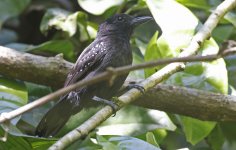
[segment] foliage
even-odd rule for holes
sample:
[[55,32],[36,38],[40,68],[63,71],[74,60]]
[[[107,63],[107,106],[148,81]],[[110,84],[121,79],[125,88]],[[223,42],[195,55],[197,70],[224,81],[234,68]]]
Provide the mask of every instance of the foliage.
[[[133,46],[134,63],[140,63],[161,58],[176,57],[183,50],[187,47],[193,36],[213,9],[218,5],[220,1],[204,0],[121,0],[114,1],[102,0],[87,0],[69,1],[63,0],[59,1],[1,0],[0,5],[0,44],[4,46],[13,48],[19,51],[28,52],[45,56],[54,56],[63,52],[65,59],[75,62],[76,58],[87,45],[95,38],[99,23],[108,17],[116,13],[127,13],[133,15],[152,15],[155,21],[146,24],[136,29],[131,40],[132,48]],[[89,135],[85,140],[76,142],[72,145],[68,149],[144,149],[175,149],[179,148],[200,149],[235,149],[235,123],[223,123],[203,121],[192,118],[133,106],[128,106],[117,113],[116,117],[110,118],[99,127],[97,132]],[[166,84],[177,85],[226,94],[235,93],[236,79],[235,73],[236,55],[210,62],[206,62],[188,63],[185,70],[174,74],[164,82]],[[0,141],[0,149],[33,149],[38,150],[47,148],[54,143],[57,139],[45,139],[32,136],[35,127],[46,110],[50,107],[52,102],[14,119],[8,124],[3,124],[0,130],[0,136],[3,136],[5,130],[9,130],[9,134],[7,142]],[[6,77],[0,75],[0,113],[10,111],[26,104],[27,102],[32,101],[53,91],[50,87],[20,81]],[[225,40],[235,39],[236,35],[236,11],[229,12],[216,28],[212,34],[212,38],[204,42],[197,55],[204,55],[217,53]],[[95,110],[89,110],[89,112],[83,111],[70,119],[70,120],[60,133],[58,137],[73,129],[89,117]],[[146,78],[162,68],[161,66],[130,73],[129,78],[135,79]]]

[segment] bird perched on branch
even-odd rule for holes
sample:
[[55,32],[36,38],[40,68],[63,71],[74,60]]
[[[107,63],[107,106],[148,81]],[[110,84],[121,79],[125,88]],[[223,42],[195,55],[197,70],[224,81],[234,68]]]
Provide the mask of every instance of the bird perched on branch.
[[[130,45],[129,41],[132,33],[135,27],[139,25],[152,19],[153,18],[148,16],[138,17],[134,17],[124,14],[117,14],[110,18],[100,25],[96,39],[83,51],[77,60],[74,66],[69,73],[65,82],[64,87],[68,86],[77,82],[83,79],[88,79],[92,78],[98,74],[105,71],[109,67],[119,67],[132,64],[132,54]],[[45,137],[53,136],[64,126],[71,116],[81,111],[82,108],[96,107],[98,104],[97,100],[101,100],[110,99],[120,88],[124,82],[128,74],[116,77],[112,85],[109,85],[107,81],[100,82],[93,85],[88,86],[74,90],[63,96],[60,99],[44,116],[37,127],[35,132],[36,136]]]

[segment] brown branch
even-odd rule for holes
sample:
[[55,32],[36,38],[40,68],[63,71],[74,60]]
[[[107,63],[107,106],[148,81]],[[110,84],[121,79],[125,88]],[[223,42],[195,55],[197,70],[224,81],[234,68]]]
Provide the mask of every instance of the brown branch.
[[[93,78],[88,80],[84,80],[70,86],[61,89],[55,92],[38,99],[33,102],[7,113],[3,113],[0,117],[0,123],[4,122],[4,121],[12,119],[34,108],[42,105],[51,100],[58,98],[62,95],[67,93],[79,87],[82,87],[86,85],[90,85],[104,80],[108,80],[112,78],[114,75],[116,76],[124,74],[130,71],[151,67],[153,67],[159,65],[168,64],[174,62],[184,62],[205,61],[211,61],[220,58],[221,56],[225,56],[236,52],[236,48],[230,48],[232,49],[225,50],[222,54],[218,55],[197,56],[193,56],[176,58],[162,59],[157,61],[153,61],[141,64],[139,64],[131,66],[127,66],[116,68],[110,68],[110,70],[103,73]],[[180,65],[176,67],[178,68],[182,67]],[[177,71],[175,67],[173,71]],[[152,85],[151,87],[155,85],[150,84]],[[37,57],[39,56],[34,56]]]
[[[54,87],[62,87],[63,84],[67,74],[69,70],[72,66],[72,63],[70,63],[64,60],[60,57],[45,57],[19,52],[15,50],[1,46],[0,47],[0,74],[5,76],[14,78],[18,79],[35,83],[42,84]],[[55,74],[56,76],[56,82],[55,79]]]
[[[59,57],[48,57],[50,58],[30,54],[26,53],[22,53],[15,50],[0,46],[0,74],[10,77],[22,80],[40,84],[50,86],[55,88],[62,87],[67,74],[72,66],[72,63],[66,61]],[[144,63],[131,66],[127,66],[120,68],[115,71],[119,72],[121,71],[127,72],[139,69],[141,69],[161,65],[163,65],[175,62],[186,62],[205,61],[209,61],[214,60],[221,57],[227,56],[236,51],[234,47],[225,50],[219,55],[196,56],[192,56],[177,58],[161,59],[157,61],[152,61]]]
[[236,96],[223,95],[218,93],[208,92],[200,90],[182,87],[165,85],[158,85],[148,91],[142,96],[136,100],[133,104],[136,105],[147,108],[165,111],[167,112],[179,114],[188,116],[196,118],[203,120],[220,121],[236,121]]

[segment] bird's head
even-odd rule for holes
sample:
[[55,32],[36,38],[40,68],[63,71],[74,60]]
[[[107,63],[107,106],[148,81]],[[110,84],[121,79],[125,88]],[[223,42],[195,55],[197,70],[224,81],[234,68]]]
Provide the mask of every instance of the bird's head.
[[129,15],[123,14],[117,14],[107,19],[105,22],[100,25],[98,33],[99,36],[114,35],[120,34],[124,36],[130,37],[135,27],[152,19],[153,18],[149,16],[135,17]]

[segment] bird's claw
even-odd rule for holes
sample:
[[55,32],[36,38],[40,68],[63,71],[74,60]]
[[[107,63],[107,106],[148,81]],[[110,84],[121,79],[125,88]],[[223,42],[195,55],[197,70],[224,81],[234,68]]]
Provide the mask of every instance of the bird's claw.
[[138,90],[143,94],[145,93],[145,88],[143,86],[135,84],[130,84],[126,87],[129,89],[130,89],[134,88]]
[[113,113],[112,117],[114,117],[116,115],[116,111],[118,107],[118,106],[115,102],[104,99],[96,96],[95,95],[92,99],[98,102],[100,102],[110,106],[112,109]]

